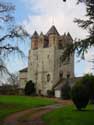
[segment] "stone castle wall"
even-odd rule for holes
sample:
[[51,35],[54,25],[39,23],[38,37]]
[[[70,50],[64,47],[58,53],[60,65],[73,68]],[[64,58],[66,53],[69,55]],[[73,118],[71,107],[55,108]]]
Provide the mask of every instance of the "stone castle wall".
[[[28,80],[32,80],[35,84],[37,91],[37,93],[40,93],[44,95],[47,95],[47,90],[52,90],[53,86],[56,85],[61,78],[61,77],[66,78],[68,74],[69,76],[70,74],[70,78],[74,78],[74,56],[75,55],[71,56],[69,63],[65,65],[62,63],[61,58],[63,51],[63,49],[64,45],[68,43],[71,44],[73,41],[69,33],[66,37],[65,35],[65,33],[63,37],[62,37],[58,34],[56,29],[50,29],[47,35],[45,37],[42,33],[40,36],[35,32],[32,37],[32,46],[29,52],[28,72]],[[52,32],[53,30],[53,34]]]

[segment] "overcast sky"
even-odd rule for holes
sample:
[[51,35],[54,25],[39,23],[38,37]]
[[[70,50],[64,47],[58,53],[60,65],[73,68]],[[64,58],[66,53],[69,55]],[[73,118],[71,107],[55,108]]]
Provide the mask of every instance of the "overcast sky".
[[[27,31],[31,34],[36,30],[38,31],[38,33],[42,32],[46,33],[53,24],[55,25],[58,31],[61,35],[65,32],[70,32],[70,33],[73,38],[73,39],[78,38],[85,38],[87,34],[87,32],[83,30],[82,30],[72,21],[76,18],[74,17],[80,18],[84,18],[85,12],[85,8],[84,4],[76,5],[76,0],[71,0],[67,2],[62,2],[62,0],[6,0],[16,5],[16,10],[15,15],[16,19],[15,19],[18,24],[23,24]],[[76,76],[80,76],[84,74],[90,72],[94,72],[90,69],[92,68],[92,63],[87,62],[92,58],[93,53],[93,49],[91,49],[86,55],[86,60],[88,61],[84,61],[78,62],[79,59],[76,56],[75,61],[75,74]],[[8,66],[11,72],[16,71],[26,66],[27,64],[27,60],[23,62],[21,60],[17,60],[16,67],[15,64],[12,64],[10,68],[10,63],[8,63]],[[27,55],[30,44],[30,42],[29,40],[25,46],[24,50],[26,54]]]

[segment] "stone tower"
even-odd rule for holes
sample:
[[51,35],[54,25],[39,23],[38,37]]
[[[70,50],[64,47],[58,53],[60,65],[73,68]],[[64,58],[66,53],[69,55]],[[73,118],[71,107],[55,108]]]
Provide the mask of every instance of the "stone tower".
[[61,36],[58,32],[55,26],[53,25],[49,30],[45,36],[42,32],[40,35],[35,31],[31,38],[31,48],[29,52],[28,71],[28,80],[32,80],[35,84],[38,95],[39,94],[47,95],[47,91],[50,90],[52,90],[54,86],[58,83],[59,80],[65,78],[66,78],[69,74],[70,78],[74,78],[74,56],[73,54],[70,58],[70,61],[67,63],[63,64],[61,58],[62,52],[63,54],[63,49],[66,44],[70,44],[74,41],[69,33],[67,35],[65,34]]

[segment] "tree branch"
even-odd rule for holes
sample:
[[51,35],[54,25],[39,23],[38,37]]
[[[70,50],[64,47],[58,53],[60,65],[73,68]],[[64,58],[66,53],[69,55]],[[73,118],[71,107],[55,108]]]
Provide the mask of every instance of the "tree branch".
[[29,34],[24,30],[22,26],[16,26],[14,29],[7,34],[0,38],[0,42],[1,42],[9,38],[9,39],[18,38],[22,39],[29,36]]
[[14,6],[10,3],[0,2],[0,13],[8,12],[12,11],[12,13],[15,9],[15,6]]

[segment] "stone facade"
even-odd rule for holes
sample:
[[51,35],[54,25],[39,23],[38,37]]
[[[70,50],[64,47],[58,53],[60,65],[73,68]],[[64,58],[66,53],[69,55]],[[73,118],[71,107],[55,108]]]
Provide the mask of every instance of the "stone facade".
[[25,88],[25,87],[27,80],[27,73],[28,69],[26,68],[25,68],[19,71],[19,88],[21,89]]
[[37,94],[47,95],[47,91],[50,90],[54,89],[53,88],[58,82],[61,78],[67,78],[67,76],[70,76],[70,78],[74,78],[74,56],[73,54],[70,58],[70,61],[64,64],[62,63],[62,59],[61,57],[64,50],[64,46],[68,44],[72,44],[73,40],[70,34],[68,33],[67,35],[65,34],[61,36],[58,32],[54,25],[52,26],[45,36],[42,32],[39,36],[36,30],[32,36],[31,41],[31,47],[29,51],[28,61],[28,65],[27,80],[32,80],[35,84],[37,92]]

